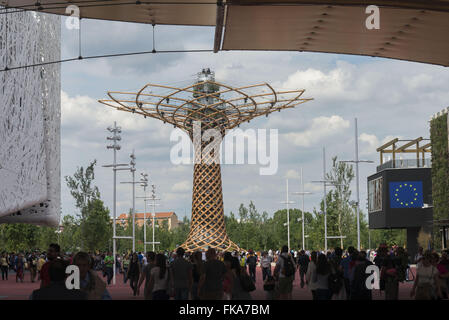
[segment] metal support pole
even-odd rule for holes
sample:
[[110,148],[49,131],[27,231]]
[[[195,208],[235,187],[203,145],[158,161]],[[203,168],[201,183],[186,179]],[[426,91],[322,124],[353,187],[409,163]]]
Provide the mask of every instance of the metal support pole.
[[[113,166],[114,164],[113,171],[113,285],[117,284],[116,283],[116,265],[115,261],[116,253],[116,238],[115,240],[116,234],[116,169],[116,150],[114,147],[113,152]],[[116,127],[116,122],[114,122],[114,127]]]
[[357,118],[355,118],[355,153],[356,173],[356,185],[357,203],[356,207],[357,225],[357,247],[359,252],[361,250],[360,237],[360,211],[359,204],[360,200],[359,195],[359,168],[358,147],[358,133],[357,122]]
[[304,186],[303,171],[302,166],[300,171],[301,173],[301,178],[302,196],[302,250],[305,250],[305,230],[304,211],[304,194],[305,196]]
[[132,179],[133,185],[132,183],[133,189],[132,189],[133,207],[132,211],[133,217],[133,252],[135,252],[135,224],[136,226],[135,219],[135,170],[136,169],[132,170]]
[[287,211],[287,225],[288,239],[288,243],[289,253],[291,249],[290,244],[290,224],[289,207],[289,200],[288,183],[288,179],[286,179],[286,187],[287,197],[286,201]]
[[156,213],[155,208],[155,200],[153,196],[153,205],[152,222],[153,220],[152,227],[152,247],[154,253],[155,251],[155,217]]
[[[147,210],[146,201],[144,198],[144,250],[145,254],[147,252],[146,249],[146,228]],[[146,187],[144,184],[144,197],[146,197]]]
[[[324,197],[323,204],[324,222],[324,226],[325,236],[324,234],[325,240],[325,251],[327,251],[327,222],[326,203],[326,182],[324,182],[323,185],[323,189]],[[326,173],[325,154],[325,147],[323,147],[323,181],[326,181]]]

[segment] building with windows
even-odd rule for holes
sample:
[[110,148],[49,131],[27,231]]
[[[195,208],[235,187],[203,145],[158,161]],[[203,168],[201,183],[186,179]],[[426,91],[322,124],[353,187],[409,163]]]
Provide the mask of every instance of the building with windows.
[[[171,230],[179,226],[180,222],[175,212],[157,212],[155,218],[157,224],[161,226],[165,220],[168,224],[168,229]],[[116,223],[123,226],[127,226],[129,216],[131,218],[133,217],[128,214],[123,213],[117,218]],[[144,226],[144,213],[136,213],[136,225],[140,227]],[[150,226],[152,223],[152,213],[147,213],[147,219]]]

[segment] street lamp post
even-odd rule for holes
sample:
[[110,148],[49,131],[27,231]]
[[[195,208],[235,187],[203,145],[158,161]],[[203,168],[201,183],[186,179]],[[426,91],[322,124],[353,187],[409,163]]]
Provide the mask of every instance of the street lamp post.
[[309,192],[305,192],[304,189],[304,187],[303,170],[301,167],[300,171],[301,181],[301,192],[293,192],[292,194],[298,195],[302,195],[302,219],[301,217],[302,223],[302,250],[305,250],[305,226],[304,207],[304,195],[308,195],[313,193]]
[[337,184],[337,181],[331,180],[327,180],[326,177],[326,172],[325,151],[325,147],[323,147],[323,180],[317,181],[311,181],[314,183],[322,183],[323,185],[323,196],[324,196],[323,200],[323,204],[324,224],[324,228],[325,236],[324,234],[325,242],[325,251],[327,251],[327,239],[330,238],[337,238],[335,237],[328,237],[327,234],[327,221],[326,200],[326,194],[327,194],[326,190],[326,186],[341,186],[341,184]]
[[[160,198],[156,198],[155,191],[155,185],[151,185],[152,187],[152,193],[151,197],[145,197],[147,196],[141,197],[137,197],[139,198],[143,198],[145,202],[145,211],[144,226],[144,237],[145,251],[146,249],[146,244],[152,244],[153,250],[154,252],[155,248],[155,244],[160,244],[160,242],[155,242],[155,216],[156,214],[155,207],[159,205],[160,204],[156,204],[155,200],[160,200]],[[152,201],[153,212],[152,213],[152,241],[147,243],[146,238],[146,201]]]
[[290,221],[289,208],[289,204],[293,204],[296,202],[290,201],[289,200],[288,181],[288,179],[286,179],[286,201],[281,202],[282,204],[286,204],[287,212],[287,233],[288,243],[288,247],[289,253],[291,248],[290,245]]
[[148,174],[144,173],[141,173],[141,178],[140,180],[142,188],[143,186],[144,192],[144,252],[146,252],[146,229],[147,213],[146,200],[145,202],[146,194],[146,188],[148,185]]
[[[156,211],[155,207],[156,205],[155,201],[161,199],[156,198],[155,191],[155,186],[156,185],[152,184],[152,195],[150,199],[152,200],[153,211],[152,214],[152,243],[153,253],[155,250],[155,243],[156,245],[155,238],[155,221]],[[159,241],[158,244],[160,243]]]
[[355,118],[355,160],[343,161],[339,161],[342,162],[355,163],[356,165],[356,195],[357,199],[356,206],[357,228],[357,247],[360,252],[361,247],[360,242],[360,209],[359,188],[359,163],[373,163],[373,161],[367,160],[359,160],[358,151],[358,135],[357,118]]
[[113,235],[112,239],[113,245],[113,284],[116,285],[116,265],[115,261],[116,253],[116,239],[129,239],[133,238],[124,236],[118,237],[116,234],[116,171],[119,170],[117,167],[128,166],[128,164],[117,164],[116,157],[116,152],[121,149],[121,146],[116,142],[121,140],[120,134],[121,132],[121,127],[117,127],[116,122],[114,122],[114,127],[108,127],[107,130],[112,133],[112,137],[107,137],[107,140],[113,141],[113,144],[107,146],[107,149],[113,149],[113,164],[109,165],[104,165],[101,167],[112,167],[113,171]]
[[136,158],[133,150],[133,152],[130,156],[131,159],[130,164],[128,168],[121,168],[116,170],[130,170],[132,174],[132,181],[130,182],[120,182],[123,184],[132,184],[132,207],[133,225],[133,229],[132,227],[133,232],[132,239],[133,239],[132,246],[132,251],[135,252],[135,185],[141,183],[140,181],[138,182],[135,181],[135,170],[136,172],[135,165],[135,160]]

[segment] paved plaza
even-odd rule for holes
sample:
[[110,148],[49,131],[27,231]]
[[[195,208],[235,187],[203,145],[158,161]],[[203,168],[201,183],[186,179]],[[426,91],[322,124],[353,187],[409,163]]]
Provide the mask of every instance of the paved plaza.
[[[24,300],[28,299],[31,292],[39,287],[40,282],[31,283],[29,272],[25,272],[25,279],[23,283],[15,283],[15,273],[10,273],[8,281],[0,281],[0,300]],[[129,282],[126,284],[123,283],[123,275],[119,274],[117,278],[117,282],[116,286],[108,285],[108,289],[111,295],[114,300],[143,300],[143,285],[141,289],[141,296],[133,297]],[[298,274],[294,282],[293,291],[293,300],[312,300],[311,292],[305,287],[300,289]],[[253,299],[261,300],[265,300],[265,292],[263,291],[262,274],[260,268],[257,268],[256,281],[256,291],[252,292]],[[400,284],[399,300],[410,300],[410,295],[409,294],[412,286],[412,282]],[[384,300],[384,295],[377,290],[374,290],[373,295],[373,300]]]

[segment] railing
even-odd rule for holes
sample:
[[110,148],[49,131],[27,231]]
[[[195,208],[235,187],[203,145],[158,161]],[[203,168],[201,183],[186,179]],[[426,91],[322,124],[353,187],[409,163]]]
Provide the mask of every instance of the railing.
[[431,159],[424,159],[424,164],[422,159],[418,160],[414,159],[403,159],[401,160],[391,160],[386,162],[379,166],[377,166],[377,172],[379,172],[386,169],[397,168],[395,169],[408,168],[419,168],[423,167],[427,168],[431,168]]

